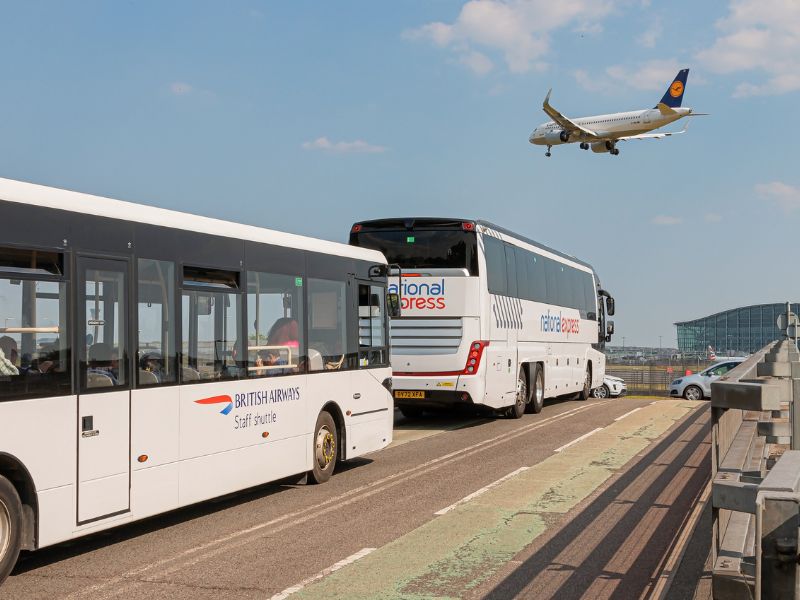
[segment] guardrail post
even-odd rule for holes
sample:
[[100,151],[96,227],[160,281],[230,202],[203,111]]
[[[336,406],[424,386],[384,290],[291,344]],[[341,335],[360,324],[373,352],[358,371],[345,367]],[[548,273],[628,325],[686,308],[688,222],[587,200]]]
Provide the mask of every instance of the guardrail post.
[[800,597],[800,580],[798,566],[798,528],[800,524],[800,498],[796,493],[782,492],[760,492],[757,501],[757,539],[760,543],[757,547],[757,587],[756,599],[794,599]]

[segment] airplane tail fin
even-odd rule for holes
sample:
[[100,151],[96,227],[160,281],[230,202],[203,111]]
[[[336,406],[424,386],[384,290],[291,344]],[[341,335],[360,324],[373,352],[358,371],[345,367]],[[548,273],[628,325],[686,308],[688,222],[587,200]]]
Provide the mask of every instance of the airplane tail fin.
[[680,70],[667,90],[659,104],[663,104],[670,108],[676,108],[681,106],[682,101],[688,77],[689,68]]

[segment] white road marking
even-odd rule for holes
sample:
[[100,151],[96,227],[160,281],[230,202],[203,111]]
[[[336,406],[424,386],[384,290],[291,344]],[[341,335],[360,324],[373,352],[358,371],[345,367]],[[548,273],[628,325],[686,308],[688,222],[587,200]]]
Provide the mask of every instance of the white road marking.
[[616,418],[614,421],[619,421],[642,409],[642,407],[638,407]]
[[597,428],[583,435],[560,447],[555,450],[555,452],[560,452],[567,448],[584,440],[599,431],[602,431],[603,428]]
[[[249,542],[245,537],[269,528],[272,534],[320,517],[412,479],[499,445],[555,422],[569,418],[577,414],[613,401],[611,399],[578,407],[519,428],[511,433],[504,433],[475,444],[468,452],[460,449],[405,470],[347,491],[320,504],[312,506],[239,530],[169,556],[137,567],[107,580],[72,593],[66,599],[83,598],[109,598],[119,596],[142,583],[141,579],[154,577],[153,571],[159,569],[158,576],[165,576],[234,549]],[[166,567],[171,562],[174,566]]]
[[376,550],[376,548],[364,548],[358,552],[342,560],[312,576],[305,579],[298,583],[271,597],[271,600],[283,600],[314,582],[323,578],[348,565],[353,563]]
[[436,515],[443,515],[457,507],[481,495],[511,478],[529,469],[530,467],[524,466],[499,479],[496,481],[485,486],[452,504],[434,513]]

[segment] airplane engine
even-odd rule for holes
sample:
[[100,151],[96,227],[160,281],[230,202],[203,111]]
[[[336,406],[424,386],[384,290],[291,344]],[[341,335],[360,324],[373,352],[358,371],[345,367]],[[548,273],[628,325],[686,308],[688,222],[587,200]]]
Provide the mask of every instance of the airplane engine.
[[595,142],[591,144],[591,148],[594,153],[605,153],[614,150],[614,144],[608,141],[602,141],[600,142]]
[[568,142],[570,138],[570,133],[564,130],[555,130],[549,131],[545,134],[545,142],[549,145],[557,145]]

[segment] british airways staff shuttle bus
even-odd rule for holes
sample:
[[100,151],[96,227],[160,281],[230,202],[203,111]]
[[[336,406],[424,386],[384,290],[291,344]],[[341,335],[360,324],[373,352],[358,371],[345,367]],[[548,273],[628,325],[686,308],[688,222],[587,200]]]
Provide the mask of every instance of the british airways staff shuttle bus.
[[601,285],[591,265],[484,221],[429,218],[401,218],[360,222],[351,227],[350,244],[383,252],[389,263],[398,263],[402,270],[400,280],[390,280],[390,290],[401,293],[402,316],[391,322],[391,358],[395,404],[407,416],[418,416],[428,407],[473,404],[504,410],[509,417],[520,418],[525,412],[540,413],[545,398],[577,393],[587,399],[592,388],[601,386],[605,371],[604,345],[613,332],[613,322],[606,322],[606,315],[614,315],[614,301]]
[[382,448],[391,443],[393,418],[386,304],[387,266],[384,257],[376,251],[0,178],[0,574],[0,582],[11,572],[21,548],[32,550],[305,471],[312,482],[325,482],[337,463]]

